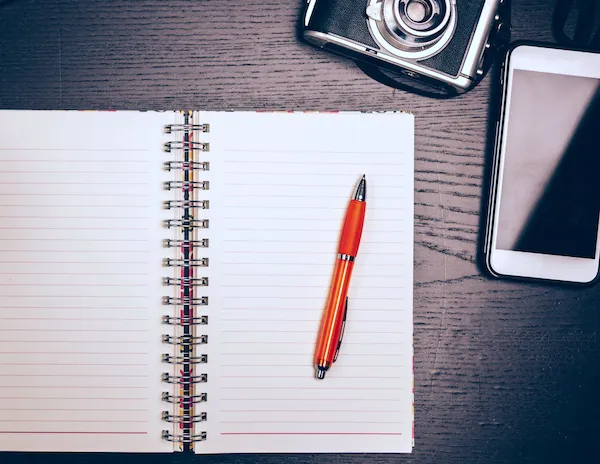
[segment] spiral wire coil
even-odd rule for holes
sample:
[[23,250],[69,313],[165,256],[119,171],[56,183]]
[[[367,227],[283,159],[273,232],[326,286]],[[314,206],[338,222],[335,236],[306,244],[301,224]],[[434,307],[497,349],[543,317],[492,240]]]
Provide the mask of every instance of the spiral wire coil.
[[208,363],[208,355],[194,352],[208,342],[208,334],[195,335],[194,327],[207,326],[208,315],[195,315],[195,308],[208,306],[208,296],[195,296],[196,289],[208,286],[208,277],[197,276],[197,270],[209,266],[208,257],[195,258],[194,250],[209,248],[208,238],[195,238],[195,232],[209,228],[209,219],[193,217],[196,211],[209,209],[209,201],[194,198],[195,192],[209,190],[209,182],[205,180],[195,180],[195,173],[210,171],[210,162],[196,160],[198,153],[207,152],[210,148],[208,143],[193,140],[194,132],[208,133],[211,127],[207,124],[195,124],[191,112],[183,112],[183,124],[173,124],[165,126],[165,134],[181,134],[181,139],[164,143],[164,151],[176,155],[179,159],[163,162],[164,171],[179,173],[178,180],[171,180],[163,183],[163,188],[168,191],[182,191],[182,198],[163,202],[163,209],[176,211],[177,218],[164,220],[163,225],[166,229],[181,230],[181,237],[163,240],[163,247],[173,251],[174,257],[163,259],[163,266],[176,269],[177,277],[163,277],[163,286],[178,288],[177,296],[163,296],[162,304],[177,308],[172,316],[166,315],[162,317],[162,323],[173,328],[174,334],[162,334],[163,344],[176,348],[177,354],[164,353],[161,357],[163,364],[177,366],[174,370],[178,375],[164,371],[160,379],[166,384],[179,387],[179,394],[163,392],[161,398],[165,403],[173,405],[174,412],[162,411],[162,420],[173,425],[173,431],[162,430],[162,438],[179,445],[181,451],[192,450],[194,443],[206,440],[206,431],[194,432],[195,424],[207,421],[207,412],[195,412],[195,405],[207,402],[207,393],[195,391],[197,387],[207,382],[207,373],[196,373],[195,366]]

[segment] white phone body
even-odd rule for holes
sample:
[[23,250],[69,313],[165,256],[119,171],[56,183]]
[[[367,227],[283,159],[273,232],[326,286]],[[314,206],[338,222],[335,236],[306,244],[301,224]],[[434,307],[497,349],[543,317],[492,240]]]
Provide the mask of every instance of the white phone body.
[[[572,147],[591,146],[590,115],[598,115],[600,100],[600,54],[523,44],[514,47],[508,54],[502,72],[502,107],[496,128],[496,138],[485,247],[486,266],[494,276],[527,278],[580,283],[590,283],[598,277],[600,250],[600,220],[597,206],[600,200],[585,197],[586,192],[599,190],[594,185],[600,182],[600,172],[594,172],[594,180],[587,170],[589,159]],[[594,155],[600,158],[600,120],[596,120]],[[558,201],[556,212],[548,201],[569,199],[569,207]],[[575,177],[573,168],[581,159],[581,171]]]

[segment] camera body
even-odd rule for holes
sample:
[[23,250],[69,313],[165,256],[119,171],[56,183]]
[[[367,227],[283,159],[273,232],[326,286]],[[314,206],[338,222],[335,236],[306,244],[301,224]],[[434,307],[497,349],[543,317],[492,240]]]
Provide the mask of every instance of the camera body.
[[393,73],[408,81],[411,87],[437,90],[451,94],[460,94],[474,88],[489,67],[497,49],[507,43],[510,29],[507,0],[307,0],[303,26],[303,37],[314,45]]

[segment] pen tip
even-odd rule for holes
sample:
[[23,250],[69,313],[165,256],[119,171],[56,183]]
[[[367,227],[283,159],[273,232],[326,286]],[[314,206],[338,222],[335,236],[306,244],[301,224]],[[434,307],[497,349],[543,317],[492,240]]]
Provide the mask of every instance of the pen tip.
[[358,185],[354,196],[354,200],[365,201],[366,201],[366,177],[367,176],[363,175]]
[[323,379],[325,378],[326,370],[320,367],[317,367],[316,374],[316,378],[319,379]]

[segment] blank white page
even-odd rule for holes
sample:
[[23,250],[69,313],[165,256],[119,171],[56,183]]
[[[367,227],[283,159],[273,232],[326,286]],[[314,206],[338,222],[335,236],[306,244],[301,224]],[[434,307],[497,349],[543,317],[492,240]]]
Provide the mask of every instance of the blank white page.
[[[211,129],[205,138],[210,142],[210,230],[210,266],[208,346],[208,385],[207,422],[198,424],[197,432],[207,430],[207,441],[196,446],[197,453],[272,452],[410,452],[412,448],[413,398],[412,356],[413,234],[413,116],[409,114],[342,114],[206,113]],[[340,355],[324,380],[315,380],[313,362],[317,333],[328,292],[345,210],[362,174],[367,176],[366,222],[350,288],[347,323]]]
[[173,446],[161,439],[161,371],[160,353],[166,350],[160,341],[162,308],[160,304],[161,242],[164,234],[160,222],[162,193],[161,184],[163,128],[167,114],[128,112],[1,111],[0,122],[0,451],[173,451]]

